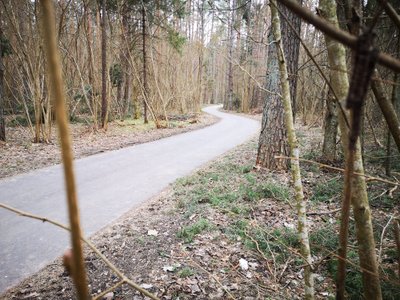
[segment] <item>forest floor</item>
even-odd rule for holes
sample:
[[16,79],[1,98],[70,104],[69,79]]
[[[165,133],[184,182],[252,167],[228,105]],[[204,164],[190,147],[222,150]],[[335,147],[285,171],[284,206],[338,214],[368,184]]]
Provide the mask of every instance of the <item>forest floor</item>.
[[[143,124],[143,120],[135,120],[131,119],[123,121],[114,121],[109,123],[107,130],[99,129],[95,131],[93,127],[83,123],[72,123],[70,126],[73,142],[74,158],[80,158],[107,151],[114,150],[133,145],[152,141],[193,130],[202,128],[218,121],[217,117],[208,114],[202,113],[200,114],[195,114],[172,116],[168,126],[170,127],[157,129],[152,121],[147,124]],[[52,141],[47,143],[33,143],[32,135],[30,131],[27,127],[17,126],[7,128],[7,143],[0,142],[0,179],[3,178],[57,164],[61,162],[60,153],[55,125],[52,129]]]
[[[257,136],[250,141],[225,154],[192,174],[177,181],[162,193],[139,208],[132,210],[98,233],[91,239],[99,251],[108,258],[128,277],[162,299],[303,299],[303,261],[298,252],[299,242],[296,233],[296,206],[290,186],[290,175],[285,172],[272,172],[254,167],[257,147]],[[337,248],[337,236],[342,176],[340,172],[321,168],[316,164],[302,164],[302,172],[305,194],[308,201],[308,216],[312,253],[315,264],[316,299],[334,299],[336,262],[334,254]],[[395,273],[397,266],[397,254],[391,230],[386,226],[393,216],[399,214],[398,191],[377,182],[368,184],[373,213],[377,247],[382,269],[384,299],[397,299],[400,292]],[[2,296],[1,299],[74,299],[74,289],[70,278],[62,265],[62,260],[58,259]],[[92,251],[85,249],[85,258],[92,296],[98,294],[117,283],[119,279]],[[361,275],[357,267],[357,246],[354,240],[354,223],[352,219],[349,250],[349,259],[355,264],[348,267],[347,290],[352,299],[362,299]],[[320,128],[302,126],[298,131],[302,157],[317,161],[322,138]],[[99,299],[146,299],[128,285],[123,285]],[[376,174],[382,171],[371,163],[378,152],[374,150],[367,159],[367,171]],[[335,165],[341,167],[344,161],[338,160]]]

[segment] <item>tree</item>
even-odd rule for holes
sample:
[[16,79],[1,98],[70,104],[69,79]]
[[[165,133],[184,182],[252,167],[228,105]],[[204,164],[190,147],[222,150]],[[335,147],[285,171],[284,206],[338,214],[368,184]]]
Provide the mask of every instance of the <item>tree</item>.
[[102,76],[102,91],[101,112],[101,127],[105,129],[107,128],[108,114],[107,86],[107,32],[106,9],[106,0],[102,0],[101,5],[101,26],[102,30],[101,37],[101,54]]
[[271,30],[268,39],[271,42],[268,49],[267,64],[268,69],[266,79],[266,88],[269,92],[264,102],[260,136],[259,137],[257,157],[256,164],[272,170],[282,170],[287,169],[288,165],[286,160],[278,160],[274,157],[278,155],[289,156],[289,149],[287,139],[286,129],[284,125],[284,110],[280,95],[279,72],[276,44],[272,42],[274,38]]
[[4,71],[3,58],[6,54],[6,50],[3,44],[5,45],[6,41],[7,41],[3,34],[2,25],[3,20],[1,16],[2,14],[1,12],[2,8],[0,8],[0,141],[6,141],[5,120],[4,109],[5,103],[4,86],[3,81],[4,83]]
[[306,201],[304,197],[303,188],[300,171],[299,156],[300,151],[294,127],[294,121],[291,102],[290,88],[289,79],[281,35],[280,20],[278,13],[276,0],[271,0],[270,2],[272,23],[272,30],[276,46],[277,57],[279,68],[279,75],[282,94],[282,101],[284,109],[285,122],[290,150],[291,157],[291,171],[297,205],[298,230],[301,246],[301,252],[302,256],[305,261],[304,271],[305,291],[305,299],[314,299],[314,278],[312,269],[313,261],[311,255],[309,240],[308,227],[306,213]]
[[[257,159],[257,165],[272,169],[286,169],[288,166],[286,161],[278,161],[274,158],[277,154],[287,156],[289,152],[288,147],[283,119],[283,107],[280,100],[280,96],[281,90],[279,84],[279,73],[275,47],[274,45],[270,44],[268,54],[267,66],[268,70],[266,88],[270,91],[265,100],[262,121],[262,127],[259,140]],[[299,40],[290,27],[283,21],[281,30],[283,47],[287,61],[288,72],[291,96],[291,100],[293,107],[293,116],[295,116],[295,112],[297,80],[297,72],[299,52]],[[297,16],[278,5],[280,11],[284,14],[295,30],[300,34],[300,20]],[[271,34],[268,39],[270,43],[273,42]]]
[[[375,251],[375,244],[373,231],[371,214],[366,187],[365,177],[359,176],[353,176],[351,185],[352,195],[351,199],[356,227],[356,232],[358,243],[358,250],[360,261],[360,266],[363,271],[363,282],[365,299],[382,299],[379,278],[379,273]],[[325,38],[328,51],[328,58],[330,69],[330,77],[333,88],[340,102],[342,107],[345,107],[345,101],[349,87],[349,83],[347,75],[346,55],[344,46],[334,40],[325,34]],[[328,21],[338,28],[338,23],[336,11],[336,3],[332,0],[320,0],[320,14]],[[339,125],[342,136],[342,145],[345,155],[346,160],[350,159],[348,146],[349,142],[349,130],[345,120],[350,118],[348,112],[343,113],[340,109],[338,113],[339,117]],[[354,173],[359,173],[364,174],[364,170],[362,158],[360,141],[357,141],[354,152]],[[346,249],[342,245],[339,251],[339,257],[346,260]],[[342,216],[342,225],[346,218]],[[337,289],[344,289],[343,284]],[[342,211],[347,211],[343,206]],[[343,239],[347,242],[347,236]],[[347,230],[343,231],[347,235]],[[342,270],[338,270],[339,275]]]
[[236,4],[236,0],[229,0],[229,8],[230,14],[228,17],[228,60],[227,83],[227,87],[226,98],[224,104],[224,108],[228,110],[232,110],[233,108],[234,95],[233,92],[233,65],[234,37],[235,15],[235,11],[234,11]]
[[148,97],[149,93],[148,89],[147,72],[147,67],[146,46],[146,12],[145,7],[143,2],[142,4],[142,11],[141,9],[142,15],[142,48],[143,70],[143,89],[144,97],[143,101],[144,113],[144,124],[148,123],[147,108],[147,104],[149,101]]

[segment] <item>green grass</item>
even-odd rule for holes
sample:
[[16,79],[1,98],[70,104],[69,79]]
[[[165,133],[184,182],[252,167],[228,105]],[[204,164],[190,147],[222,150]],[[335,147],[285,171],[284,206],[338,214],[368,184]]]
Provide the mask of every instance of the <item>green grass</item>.
[[191,276],[195,274],[195,273],[192,269],[188,267],[184,267],[183,269],[178,272],[178,276],[182,278],[186,278]]
[[183,239],[187,243],[191,243],[196,235],[197,235],[205,231],[212,229],[212,225],[208,220],[204,218],[200,218],[198,221],[190,225],[184,227],[179,231],[177,235],[178,237]]
[[[340,199],[340,195],[342,194],[343,184],[343,180],[340,178],[333,178],[325,182],[322,182],[317,184],[314,189],[313,194],[310,200],[312,201],[319,202],[330,202],[335,199]],[[335,201],[338,202],[338,200]]]

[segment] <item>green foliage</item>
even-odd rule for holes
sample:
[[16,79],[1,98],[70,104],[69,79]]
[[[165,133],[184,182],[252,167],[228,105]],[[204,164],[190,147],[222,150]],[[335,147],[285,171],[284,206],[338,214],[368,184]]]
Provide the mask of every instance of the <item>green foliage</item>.
[[314,230],[310,232],[310,241],[311,247],[314,251],[326,253],[328,251],[334,251],[337,249],[338,245],[338,233],[336,232],[333,224],[330,224],[326,226],[321,228],[317,228]]
[[204,231],[209,230],[212,228],[212,224],[206,219],[205,218],[201,218],[195,223],[191,225],[187,226],[186,226],[179,231],[177,235],[180,238],[184,239],[185,242],[188,243],[192,242],[195,236],[199,234]]
[[110,72],[109,70],[111,81],[113,86],[116,87],[121,85],[123,80],[123,75],[122,68],[120,64],[115,64],[110,67]]
[[179,271],[178,276],[182,278],[186,278],[191,276],[195,274],[195,273],[192,269],[188,267],[184,267],[183,269]]
[[343,179],[333,178],[326,182],[320,183],[318,183],[314,189],[314,192],[310,200],[312,201],[321,202],[328,202],[334,198],[336,196],[341,195],[343,187]]
[[186,42],[186,37],[183,36],[178,32],[172,29],[169,29],[168,32],[168,41],[173,48],[180,54],[182,54],[182,49],[184,45]]
[[277,262],[280,263],[285,262],[293,254],[287,248],[296,248],[300,247],[300,242],[296,231],[285,227],[280,227],[282,228],[277,228],[270,232],[266,229],[262,228],[253,229],[245,236],[245,240],[244,244],[249,248],[255,250],[261,250],[267,257],[274,255]]
[[12,50],[10,42],[10,41],[3,35],[0,36],[1,52],[1,57],[6,57],[4,56],[10,55],[12,54]]

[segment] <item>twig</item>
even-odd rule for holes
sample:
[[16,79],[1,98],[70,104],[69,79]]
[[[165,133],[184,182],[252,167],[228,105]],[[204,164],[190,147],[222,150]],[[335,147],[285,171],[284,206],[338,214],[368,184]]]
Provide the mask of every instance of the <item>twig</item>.
[[[87,244],[90,249],[97,254],[104,263],[121,278],[122,281],[138,291],[144,295],[154,300],[158,300],[158,298],[141,287],[128,278],[112,263],[94,246],[92,242],[83,236],[80,236],[80,238],[83,242]],[[71,232],[71,229],[65,225],[56,221],[37,215],[33,214],[14,208],[3,203],[0,203],[0,207],[15,213],[21,216],[30,218],[34,219],[51,224]]]
[[199,264],[190,256],[185,252],[183,252],[183,255],[191,261],[194,265],[202,270],[208,274],[213,280],[217,282],[218,285],[228,294],[231,299],[236,299],[219,280],[218,278],[217,278],[207,270],[204,268]]
[[384,227],[382,231],[380,239],[380,243],[378,259],[378,263],[381,264],[382,260],[382,252],[383,244],[383,240],[386,230],[391,223],[394,217],[394,215],[392,215],[387,223]]
[[334,214],[340,211],[342,209],[340,208],[330,211],[313,212],[307,212],[308,217],[309,216],[318,215],[325,215]]
[[400,237],[399,226],[399,222],[400,221],[396,220],[393,225],[393,231],[396,244],[397,251],[398,255],[398,276],[400,280]]
[[[307,8],[303,7],[297,3],[292,0],[277,0],[280,2],[306,21],[334,39],[353,49],[357,47],[357,38],[354,36],[342,30],[338,29],[334,26],[328,23],[321,18],[317,16]],[[382,65],[396,72],[400,72],[400,61],[385,53],[380,52],[377,56],[377,61]]]
[[[398,186],[400,183],[396,182],[395,182],[381,178],[372,176],[366,174],[355,172],[352,174],[355,175],[364,177],[370,181],[377,181],[394,185]],[[335,167],[324,164],[310,160],[299,158],[298,159],[300,161],[311,163],[318,165],[322,168],[330,169],[342,172],[346,171],[342,168]],[[275,156],[276,159],[296,159],[298,158],[293,157],[279,156]]]
[[[258,253],[262,256],[266,263],[267,267],[267,268],[269,272],[274,278],[274,279],[276,283],[276,275],[274,271],[273,273],[269,264],[269,262],[267,258],[261,250],[259,246],[259,244],[252,236],[248,234],[246,230],[244,232],[245,236],[251,239],[253,243],[255,243]],[[274,254],[270,251],[272,256],[273,256],[275,262]]]
[[284,273],[288,267],[288,265],[292,262],[292,258],[288,258],[290,259],[286,260],[286,262],[280,274],[279,275],[277,280],[278,280],[279,283],[281,279],[282,278]]
[[71,234],[72,250],[73,254],[71,266],[71,274],[77,290],[78,299],[87,300],[89,296],[85,267],[81,242],[81,230],[77,196],[76,191],[71,140],[69,131],[65,106],[65,95],[61,63],[57,46],[55,27],[55,19],[53,3],[51,0],[41,0],[41,4],[43,11],[43,28],[45,44],[48,62],[48,70],[53,93],[52,94],[55,107],[56,119],[60,136],[62,158],[64,169],[64,174],[66,189],[69,218],[69,222],[71,227]]
[[106,290],[95,296],[94,296],[92,300],[96,300],[100,299],[108,293],[113,291],[119,287],[120,286],[124,284],[125,282],[126,281],[122,280],[120,281],[111,287]]
[[397,13],[396,11],[391,4],[386,1],[388,0],[378,0],[378,1],[380,4],[385,10],[385,11],[396,25],[400,31],[400,17]]

